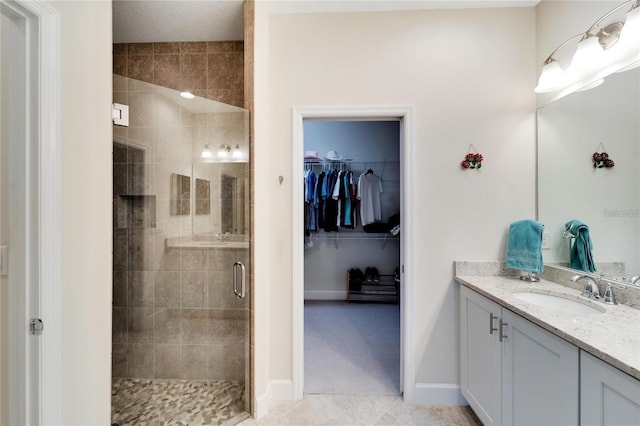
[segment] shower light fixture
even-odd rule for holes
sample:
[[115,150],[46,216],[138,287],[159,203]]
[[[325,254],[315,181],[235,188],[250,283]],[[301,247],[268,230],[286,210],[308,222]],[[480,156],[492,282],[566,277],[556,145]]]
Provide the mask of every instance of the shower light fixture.
[[188,91],[184,91],[180,93],[180,96],[185,99],[194,99],[195,97],[196,96],[192,93]]
[[[580,90],[587,90],[601,84],[603,79],[613,73],[631,69],[640,66],[640,0],[628,0],[608,12],[599,19],[585,32],[570,38],[561,44],[548,56],[544,63],[535,92],[542,93],[560,91],[563,95]],[[556,56],[557,52],[571,42],[580,38],[576,50],[567,69],[563,69]],[[616,21],[605,25],[603,22],[618,10],[631,6],[624,21]]]

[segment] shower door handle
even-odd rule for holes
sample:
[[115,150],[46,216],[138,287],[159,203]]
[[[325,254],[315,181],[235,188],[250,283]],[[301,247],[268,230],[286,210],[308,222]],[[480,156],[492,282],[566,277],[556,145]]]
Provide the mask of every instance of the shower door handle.
[[[246,270],[244,264],[241,262],[235,262],[233,266],[233,287],[234,293],[238,298],[242,299],[245,297],[246,283],[246,278],[245,274]],[[238,291],[238,278],[240,278],[241,283],[240,287],[240,291]],[[240,277],[238,277],[238,270],[240,270]]]

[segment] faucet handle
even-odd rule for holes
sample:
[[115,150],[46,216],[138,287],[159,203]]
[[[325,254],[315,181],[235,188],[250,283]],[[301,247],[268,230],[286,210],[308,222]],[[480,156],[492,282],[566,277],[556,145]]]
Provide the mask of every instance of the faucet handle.
[[617,303],[615,296],[613,292],[612,285],[609,283],[607,283],[607,287],[604,294],[604,302],[608,304],[614,305],[618,304]]

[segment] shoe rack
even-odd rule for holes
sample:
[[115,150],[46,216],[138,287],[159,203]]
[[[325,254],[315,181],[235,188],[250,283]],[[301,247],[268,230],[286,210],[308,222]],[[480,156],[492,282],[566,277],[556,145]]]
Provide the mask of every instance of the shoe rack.
[[393,274],[375,274],[372,276],[368,274],[364,274],[362,278],[352,276],[351,270],[347,272],[346,282],[347,284],[347,302],[372,302],[399,303],[400,293],[400,280]]

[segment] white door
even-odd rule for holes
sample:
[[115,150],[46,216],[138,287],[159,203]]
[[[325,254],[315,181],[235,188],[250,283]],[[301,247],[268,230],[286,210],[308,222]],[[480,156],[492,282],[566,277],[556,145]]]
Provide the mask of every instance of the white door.
[[[16,1],[0,2],[1,99],[0,110],[0,246],[8,246],[8,256],[0,256],[4,262],[0,293],[0,424],[58,424],[60,411],[59,322],[59,181],[57,171],[59,167],[57,81],[58,24],[56,11],[44,1]],[[43,318],[51,329],[46,337],[30,332],[30,320]]]
[[27,47],[28,28],[26,19],[17,11],[4,4],[2,4],[2,131],[1,154],[4,165],[2,172],[2,244],[10,246],[9,264],[7,268],[7,275],[3,280],[3,301],[8,309],[3,310],[3,347],[7,347],[6,356],[7,380],[3,379],[3,387],[9,387],[2,414],[12,424],[28,424],[38,422],[37,415],[29,406],[37,394],[32,394],[32,386],[37,378],[38,363],[30,349],[30,343],[34,343],[37,349],[38,342],[30,339],[27,333],[28,313],[32,311],[28,298],[33,276],[27,264],[30,251],[34,249],[28,241],[31,221],[27,214],[29,199],[26,186],[28,173],[27,160],[29,131],[27,121],[28,112],[27,87]]

